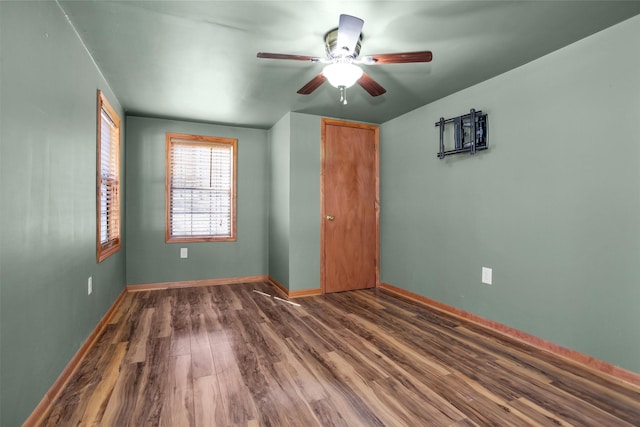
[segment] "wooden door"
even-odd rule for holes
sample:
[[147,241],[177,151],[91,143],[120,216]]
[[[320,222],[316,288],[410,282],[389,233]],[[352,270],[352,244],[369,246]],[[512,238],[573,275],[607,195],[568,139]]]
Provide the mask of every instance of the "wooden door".
[[379,231],[378,196],[379,189],[378,178],[378,126],[332,120],[323,118],[322,125],[321,208],[322,212],[321,237],[321,282],[323,293],[369,288],[377,286],[379,279]]

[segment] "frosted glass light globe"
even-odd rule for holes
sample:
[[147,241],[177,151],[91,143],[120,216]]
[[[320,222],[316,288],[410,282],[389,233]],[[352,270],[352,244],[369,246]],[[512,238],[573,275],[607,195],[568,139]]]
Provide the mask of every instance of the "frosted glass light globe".
[[362,76],[363,72],[361,68],[351,63],[343,62],[328,64],[323,70],[323,74],[327,79],[331,85],[337,88],[343,86],[346,88],[353,86],[358,80]]

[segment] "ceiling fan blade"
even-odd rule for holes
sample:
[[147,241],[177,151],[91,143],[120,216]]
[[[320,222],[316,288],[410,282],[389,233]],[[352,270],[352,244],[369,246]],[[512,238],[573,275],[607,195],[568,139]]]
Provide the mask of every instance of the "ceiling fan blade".
[[297,91],[298,94],[302,94],[306,95],[310,94],[314,91],[325,82],[326,78],[322,73],[320,73],[308,82],[307,84]]
[[316,62],[321,62],[323,58],[309,56],[297,55],[281,54],[275,53],[259,52],[257,55],[258,58],[276,59],[293,60],[303,61]]
[[342,14],[340,15],[337,39],[336,52],[340,54],[350,55],[354,54],[355,49],[360,37],[364,21],[361,19],[350,15]]
[[383,94],[387,91],[382,86],[373,79],[366,73],[363,73],[359,80],[357,82],[360,86],[364,88],[371,96],[378,96]]
[[380,64],[408,63],[429,62],[432,60],[433,56],[431,51],[420,51],[416,52],[393,53],[389,54],[380,54],[367,56],[362,58],[361,62],[369,65]]

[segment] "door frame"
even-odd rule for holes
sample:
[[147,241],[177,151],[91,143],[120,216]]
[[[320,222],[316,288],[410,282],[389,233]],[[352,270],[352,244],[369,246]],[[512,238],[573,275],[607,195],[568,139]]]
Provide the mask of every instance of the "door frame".
[[326,294],[326,286],[325,263],[326,262],[325,249],[326,216],[324,194],[325,184],[325,149],[326,133],[325,129],[327,125],[333,125],[356,128],[374,130],[374,154],[375,194],[375,282],[376,289],[380,286],[380,225],[379,221],[380,209],[379,184],[379,126],[377,125],[326,118],[321,118],[321,156],[320,179],[320,239],[320,274],[321,290],[322,294]]

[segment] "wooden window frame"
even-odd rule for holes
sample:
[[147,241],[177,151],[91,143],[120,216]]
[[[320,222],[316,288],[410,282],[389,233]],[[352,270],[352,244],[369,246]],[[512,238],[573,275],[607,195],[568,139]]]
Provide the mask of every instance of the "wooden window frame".
[[[237,240],[237,177],[238,139],[175,133],[168,133],[166,135],[166,150],[165,169],[166,173],[165,194],[165,240],[168,243],[183,242],[229,242]],[[172,211],[171,206],[172,198],[172,185],[171,187],[173,173],[172,166],[172,144],[174,140],[182,142],[187,141],[189,145],[200,146],[209,146],[220,145],[229,146],[232,151],[231,168],[232,166],[231,177],[230,206],[230,235],[220,236],[216,235],[202,236],[172,236]]]
[[[96,179],[96,194],[97,214],[96,218],[97,238],[97,261],[100,262],[119,250],[121,246],[121,200],[120,141],[121,122],[120,118],[105,96],[102,91],[98,90],[97,111],[97,156]],[[102,153],[103,143],[102,139],[103,123],[102,116],[103,112],[113,124],[110,141],[115,142],[109,149],[111,154],[114,158],[109,169],[111,173],[112,179],[105,179],[102,175]],[[112,187],[112,192],[116,194],[112,199],[112,203],[107,204],[106,211],[107,218],[106,241],[102,233],[103,202],[101,189],[106,180]]]

